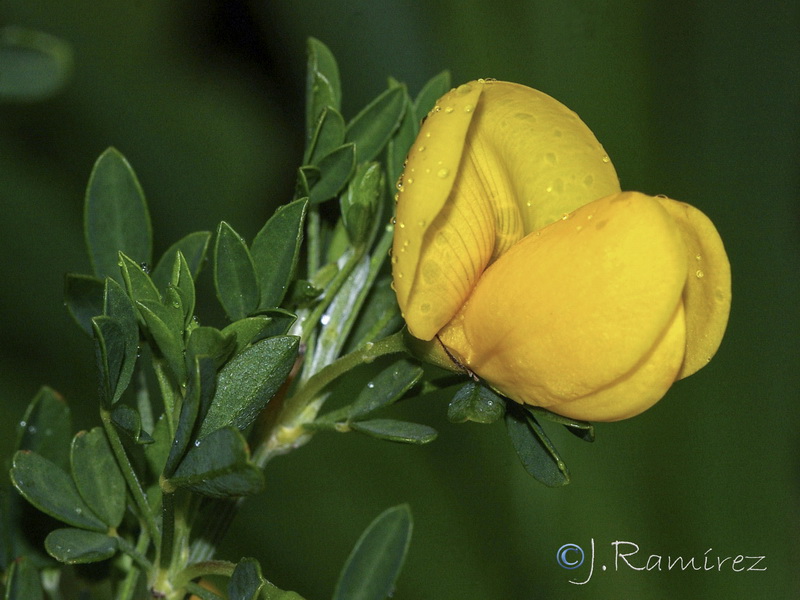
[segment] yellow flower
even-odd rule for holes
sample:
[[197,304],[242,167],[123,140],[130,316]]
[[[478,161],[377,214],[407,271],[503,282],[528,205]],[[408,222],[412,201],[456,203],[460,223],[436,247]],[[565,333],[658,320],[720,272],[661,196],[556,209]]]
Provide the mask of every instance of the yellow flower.
[[610,421],[635,416],[659,401],[674,381],[690,375],[706,364],[717,350],[726,327],[730,305],[730,266],[720,237],[710,220],[694,207],[666,198],[621,191],[614,168],[599,142],[575,113],[544,93],[513,83],[480,80],[458,87],[441,98],[426,119],[411,150],[399,187],[392,258],[393,282],[409,332],[420,341],[422,355],[443,366],[470,371],[507,397],[579,420]]

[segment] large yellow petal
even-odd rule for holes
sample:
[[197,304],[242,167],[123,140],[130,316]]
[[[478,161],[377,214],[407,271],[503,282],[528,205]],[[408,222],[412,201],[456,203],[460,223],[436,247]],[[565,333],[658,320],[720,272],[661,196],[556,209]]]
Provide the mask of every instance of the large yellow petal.
[[527,233],[536,230],[595,198],[619,191],[617,176],[601,145],[577,115],[552,98],[533,89],[513,83],[475,81],[455,89],[441,98],[426,120],[408,158],[398,196],[393,257],[393,279],[400,306],[412,335],[428,341],[451,319],[465,301],[485,268]]
[[686,259],[688,267],[687,281],[683,296],[686,313],[686,348],[684,362],[678,375],[678,379],[691,375],[707,364],[716,352],[720,344],[727,325],[731,302],[731,274],[729,261],[721,239],[714,225],[702,212],[690,205],[667,198],[659,197],[661,204],[672,216],[681,230],[687,250]]
[[[677,335],[670,327],[676,316],[687,274],[686,250],[679,228],[657,200],[634,191],[605,197],[582,207],[568,217],[524,238],[486,270],[467,302],[455,318],[438,334],[441,340],[459,361],[506,395],[519,402],[547,407],[574,401],[622,381],[651,354],[669,330],[669,342],[674,343]],[[671,346],[658,354],[674,356],[676,350]],[[677,353],[684,353],[682,336]]]

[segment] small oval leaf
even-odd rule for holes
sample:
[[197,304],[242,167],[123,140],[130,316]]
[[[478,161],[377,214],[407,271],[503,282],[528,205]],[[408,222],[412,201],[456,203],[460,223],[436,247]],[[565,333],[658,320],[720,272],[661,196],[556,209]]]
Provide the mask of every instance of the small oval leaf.
[[401,505],[387,510],[376,518],[366,529],[351,552],[341,573],[332,600],[384,600],[391,596],[395,583],[404,562],[412,535],[412,519],[410,510],[407,505]]
[[26,500],[41,511],[55,518],[75,527],[99,531],[105,531],[107,527],[91,510],[82,499],[73,480],[67,473],[45,458],[33,452],[19,450],[14,456],[10,473],[13,484]]
[[118,256],[121,251],[139,264],[150,264],[152,249],[152,233],[149,214],[143,191],[131,166],[122,154],[113,147],[103,152],[95,164],[87,186],[84,215],[84,226],[87,245],[95,276],[102,278],[109,276],[119,280]]
[[117,538],[101,533],[71,528],[53,530],[45,539],[45,548],[50,555],[60,562],[67,564],[82,564],[102,561],[111,557],[117,552],[118,548]]
[[201,438],[220,428],[231,425],[241,430],[247,427],[275,394],[286,379],[296,359],[300,339],[293,336],[276,336],[261,341],[247,348],[228,362],[220,372],[218,378],[217,390],[209,410],[202,424],[199,436]]
[[73,439],[71,451],[72,474],[78,490],[83,499],[107,526],[117,528],[121,522],[125,511],[126,501],[126,483],[103,430],[100,426],[89,431],[78,433]]
[[213,257],[214,271],[214,283],[219,300],[229,318],[233,321],[246,317],[255,311],[258,307],[260,296],[253,259],[243,239],[232,227],[225,222],[221,222],[218,228]]
[[434,440],[438,434],[436,430],[428,426],[420,424],[388,419],[372,419],[374,420],[356,421],[349,423],[351,429],[376,438],[403,443],[420,444],[428,443]]

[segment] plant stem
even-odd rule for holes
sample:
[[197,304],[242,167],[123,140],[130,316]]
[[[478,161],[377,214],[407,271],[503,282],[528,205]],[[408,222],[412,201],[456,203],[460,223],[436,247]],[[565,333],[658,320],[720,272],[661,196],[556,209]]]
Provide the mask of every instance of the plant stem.
[[[404,339],[404,331],[400,331],[377,342],[369,342],[360,348],[340,358],[322,369],[308,380],[295,395],[286,400],[281,414],[268,438],[258,446],[253,456],[253,462],[262,468],[272,456],[285,452],[301,444],[300,437],[312,433],[304,428],[304,424],[313,420],[322,404],[313,405],[316,399],[328,385],[345,373],[362,364],[368,364],[382,356],[407,351]],[[309,412],[308,407],[314,407]]]
[[126,482],[132,497],[147,528],[150,537],[159,549],[161,541],[161,533],[156,523],[155,516],[150,506],[135,472],[130,462],[117,432],[111,420],[111,414],[109,410],[101,407],[100,412],[102,423],[115,457]]

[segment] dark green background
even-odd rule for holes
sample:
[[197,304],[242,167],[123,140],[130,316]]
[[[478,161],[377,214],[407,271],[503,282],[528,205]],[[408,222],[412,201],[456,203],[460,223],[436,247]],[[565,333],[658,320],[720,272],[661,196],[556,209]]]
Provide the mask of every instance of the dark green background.
[[[798,453],[798,199],[800,192],[800,6],[797,2],[536,0],[531,2],[455,0],[432,2],[307,1],[241,2],[126,0],[13,0],[0,3],[0,23],[37,27],[68,41],[75,48],[75,77],[61,96],[34,105],[0,105],[0,282],[0,390],[3,412],[1,450],[9,451],[12,427],[41,383],[64,392],[82,429],[96,422],[91,344],[73,326],[61,302],[64,271],[89,271],[82,247],[81,220],[83,190],[94,160],[109,144],[118,147],[135,166],[151,206],[159,251],[190,230],[213,229],[222,218],[250,238],[277,204],[288,201],[301,149],[305,37],[312,35],[328,43],[340,62],[348,118],[384,87],[388,74],[408,83],[413,93],[429,76],[449,67],[455,84],[482,76],[513,80],[541,89],[578,111],[613,158],[624,187],[689,201],[713,218],[726,244],[733,268],[733,307],[727,335],[715,360],[698,374],[677,384],[659,405],[634,420],[599,426],[593,446],[556,433],[556,440],[573,472],[571,486],[548,490],[525,476],[500,426],[447,424],[445,402],[410,402],[400,413],[438,427],[441,438],[427,447],[412,448],[338,435],[319,435],[310,445],[269,465],[268,486],[239,516],[223,556],[256,555],[269,578],[314,600],[330,596],[340,566],[364,526],[388,505],[410,502],[415,518],[414,540],[395,595],[397,599],[684,598],[795,598],[800,592]],[[634,542],[642,549],[630,562],[641,566],[650,554],[697,557],[764,555],[763,572],[716,572],[638,572],[613,561],[613,541]],[[556,564],[556,549],[573,542],[588,551],[593,538],[597,554],[594,577],[584,586],[568,583],[587,579],[587,565],[569,572]]]

